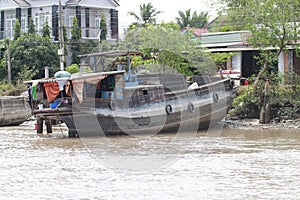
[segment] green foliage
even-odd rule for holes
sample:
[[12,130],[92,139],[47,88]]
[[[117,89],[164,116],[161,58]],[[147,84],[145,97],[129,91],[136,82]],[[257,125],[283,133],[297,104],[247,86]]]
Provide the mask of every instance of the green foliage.
[[[93,40],[85,40],[83,44],[82,45],[82,49],[81,47],[82,53],[82,54],[86,54],[90,53],[97,47],[98,43],[97,41]],[[100,44],[103,45],[105,44]]]
[[206,12],[201,12],[198,14],[195,10],[192,15],[191,13],[191,9],[189,9],[184,12],[182,11],[178,11],[179,17],[176,17],[177,24],[179,25],[181,29],[182,29],[189,26],[191,27],[198,28],[202,28],[207,24],[208,20],[208,13]]
[[0,40],[1,51],[0,62],[0,79],[2,80],[6,78],[7,78],[7,63],[6,65],[7,57],[7,46],[8,42],[7,41],[9,40],[3,39],[5,40]]
[[127,49],[143,51],[145,57],[153,58],[155,59],[155,63],[160,65],[159,69],[163,72],[166,72],[167,69],[172,71],[176,71],[188,76],[201,73],[202,74],[215,74],[217,71],[217,69],[209,55],[196,48],[199,44],[199,43],[186,34],[182,34],[176,30],[169,29],[159,26],[149,26],[146,28],[138,28],[133,31],[129,32],[126,37],[124,43],[124,47],[125,45]]
[[26,85],[24,84],[18,84],[14,86],[15,85],[8,84],[4,82],[3,82],[1,83],[0,84],[0,95],[3,96],[16,96],[21,95],[22,92],[26,91]]
[[[294,77],[294,83],[291,85],[284,85],[278,84],[281,77],[275,74],[269,74],[268,76],[270,83],[270,99],[269,103],[271,110],[271,119],[277,118],[277,120],[300,118],[300,99],[299,95],[300,91],[300,80],[299,76],[294,74],[290,75]],[[239,89],[238,96],[234,99],[233,104],[233,109],[231,109],[229,113],[231,117],[236,116],[242,119],[249,118],[259,118],[259,114],[263,96],[264,85],[264,81],[260,81],[258,87],[258,95],[254,95],[254,90],[253,85],[248,86],[244,86]]]
[[141,3],[139,12],[141,13],[137,14],[134,12],[128,12],[128,15],[134,17],[137,21],[132,24],[138,27],[145,27],[150,24],[156,24],[156,18],[158,14],[162,13],[161,11],[157,11],[153,6],[152,3],[148,3],[146,4],[142,4]]
[[47,20],[43,26],[43,27],[41,31],[42,33],[42,37],[49,37],[50,39],[50,34],[51,34],[50,30],[50,26],[49,25]]
[[223,64],[224,66],[224,62],[225,64],[228,60],[229,59],[235,54],[233,53],[222,53],[216,52],[218,53],[210,53],[210,55],[214,61],[218,69],[224,69]]
[[107,28],[106,19],[104,14],[102,14],[101,17],[100,28],[101,32],[100,37],[100,42],[106,40],[107,32]]
[[253,94],[253,87],[251,86],[244,86],[239,89],[237,96],[234,100],[232,106],[233,108],[229,111],[229,115],[232,117],[234,116],[238,117],[242,119],[249,119],[256,118],[256,120],[259,116],[259,108],[258,103],[259,99]]
[[18,19],[16,19],[14,29],[14,40],[17,40],[21,35],[21,25]]
[[281,52],[288,47],[296,47],[299,45],[294,41],[297,41],[300,29],[300,24],[298,23],[300,16],[300,2],[297,0],[271,0],[267,1],[263,0],[220,0],[220,2],[227,5],[226,12],[229,18],[232,22],[236,22],[235,25],[241,29],[245,29],[251,31],[252,35],[249,41],[254,47],[258,47],[266,50],[266,49],[270,47],[274,47],[277,51],[277,55]]
[[28,34],[35,34],[35,28],[34,23],[32,18],[30,18],[28,28]]
[[73,64],[69,66],[66,68],[66,71],[72,74],[75,73],[79,72],[79,68],[78,64]]
[[159,26],[163,28],[172,30],[176,30],[180,31],[181,29],[179,25],[177,23],[171,22],[167,23],[163,22],[160,24],[156,26]]
[[81,30],[78,24],[77,18],[75,17],[73,17],[71,32],[71,43],[70,47],[72,54],[72,63],[75,64],[79,64],[80,62],[80,58],[79,60],[78,56],[81,52]]
[[21,80],[36,79],[44,77],[44,69],[46,66],[50,68],[54,72],[58,70],[59,63],[59,59],[57,55],[57,46],[48,38],[44,38],[38,35],[34,34],[25,34],[12,43],[11,48],[11,55],[12,77],[13,81]]

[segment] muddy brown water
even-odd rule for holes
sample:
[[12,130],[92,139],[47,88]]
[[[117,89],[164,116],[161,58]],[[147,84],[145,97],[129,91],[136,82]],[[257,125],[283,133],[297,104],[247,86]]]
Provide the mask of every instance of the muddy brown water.
[[[71,139],[64,136],[65,130],[58,130],[50,135],[37,135],[30,125],[11,128],[5,127],[0,127],[0,199],[299,199],[300,187],[300,129],[248,129],[234,129],[224,128],[219,135],[211,137],[204,130],[192,137],[182,137],[175,140],[176,134],[166,134],[148,137],[119,137],[96,139],[91,138],[86,141],[81,139]],[[133,163],[142,158],[142,164],[153,167],[140,172],[133,166],[128,165],[127,159]],[[156,158],[162,155],[166,158],[173,158],[165,165],[155,168]],[[116,166],[109,165],[109,161],[103,157],[110,158],[118,157],[116,164],[121,168],[116,171]],[[91,145],[91,140],[96,144],[110,143],[112,145]],[[166,149],[165,144],[170,144]],[[176,147],[174,151],[171,147]],[[133,170],[128,170],[131,166]]]

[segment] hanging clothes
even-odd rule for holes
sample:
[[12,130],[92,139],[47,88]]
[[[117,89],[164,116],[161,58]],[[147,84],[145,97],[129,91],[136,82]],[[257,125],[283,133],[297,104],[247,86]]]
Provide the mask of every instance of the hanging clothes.
[[57,82],[47,82],[49,83],[44,83],[45,92],[46,92],[47,99],[49,103],[54,101],[59,94],[60,94],[60,90],[59,85]]

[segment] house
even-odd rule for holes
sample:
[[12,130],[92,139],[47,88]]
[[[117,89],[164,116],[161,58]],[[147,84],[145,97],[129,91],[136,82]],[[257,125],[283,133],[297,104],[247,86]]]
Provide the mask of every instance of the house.
[[[233,31],[229,32],[219,32],[203,33],[201,36],[201,48],[205,48],[209,52],[231,52],[235,54],[228,60],[226,64],[226,68],[224,72],[233,77],[243,77],[247,78],[254,74],[258,74],[260,67],[255,58],[255,57],[259,55],[259,49],[253,47],[247,43],[247,38],[252,34],[248,31]],[[288,49],[290,50],[281,53],[278,58],[278,65],[274,66],[274,70],[279,72],[283,74],[290,72],[294,72],[300,75],[300,58],[296,56],[295,49]]]
[[[79,26],[82,31],[82,39],[99,39],[101,15],[104,14],[106,18],[107,26],[107,40],[114,40],[118,39],[118,12],[119,0],[61,0],[61,12],[62,16],[61,18],[62,24],[67,28],[67,35],[70,39],[71,35],[70,30],[71,30],[73,17],[77,18]],[[30,18],[33,19],[37,33],[39,33],[47,20],[52,32],[51,37],[54,41],[58,40],[59,20],[59,0],[54,1],[52,0],[0,0],[0,39],[7,38],[13,38],[14,32],[14,25],[17,18],[20,22],[22,31],[26,33]]]

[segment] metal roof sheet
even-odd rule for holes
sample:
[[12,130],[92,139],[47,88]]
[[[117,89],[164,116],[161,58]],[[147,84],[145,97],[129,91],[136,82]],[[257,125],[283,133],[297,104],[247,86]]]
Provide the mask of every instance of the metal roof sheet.
[[30,7],[31,6],[27,1],[23,0],[14,0],[14,2],[15,2],[21,7]]
[[209,44],[226,43],[232,43],[243,42],[243,37],[242,39],[241,33],[237,32],[223,32],[225,33],[211,34],[202,34],[201,40],[202,44]]

